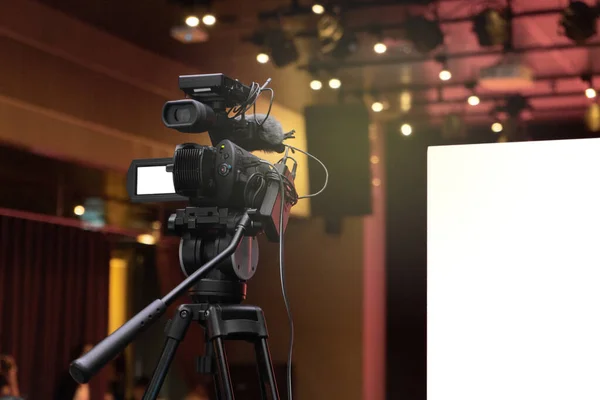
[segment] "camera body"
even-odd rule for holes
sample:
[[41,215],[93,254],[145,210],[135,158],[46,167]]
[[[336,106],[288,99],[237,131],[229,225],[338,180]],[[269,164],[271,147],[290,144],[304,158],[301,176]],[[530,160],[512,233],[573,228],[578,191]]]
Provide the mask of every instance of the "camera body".
[[128,171],[127,186],[129,196],[132,202],[189,202],[191,207],[216,207],[234,210],[256,210],[253,214],[271,241],[279,241],[280,205],[284,202],[284,230],[287,223],[293,201],[281,194],[281,176],[287,193],[293,188],[294,175],[284,163],[276,163],[274,171],[271,165],[235,143],[246,144],[253,131],[248,128],[250,123],[243,117],[246,110],[253,105],[260,91],[256,83],[249,87],[222,74],[179,76],[179,87],[189,98],[166,102],[162,114],[163,123],[168,127],[186,133],[199,133],[208,131],[213,146],[206,146],[193,143],[185,143],[177,146],[172,158],[150,159],[139,159],[132,162]]

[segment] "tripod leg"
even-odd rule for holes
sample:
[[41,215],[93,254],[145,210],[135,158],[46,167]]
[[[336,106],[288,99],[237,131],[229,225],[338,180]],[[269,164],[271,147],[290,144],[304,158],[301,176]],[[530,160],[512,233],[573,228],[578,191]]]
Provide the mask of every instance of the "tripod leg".
[[227,360],[225,352],[223,339],[220,336],[212,339],[217,363],[218,373],[217,373],[220,391],[219,389],[220,400],[234,400],[234,393]]
[[261,384],[261,388],[263,399],[279,400],[280,399],[271,358],[270,351],[268,345],[267,339],[263,337],[258,340],[255,344],[256,357],[258,365]]
[[167,328],[167,338],[158,363],[155,369],[151,380],[144,394],[143,400],[155,400],[159,394],[178,346],[183,339],[192,319],[193,315],[191,311],[186,308],[186,306],[181,306],[177,311],[173,320],[169,321]]

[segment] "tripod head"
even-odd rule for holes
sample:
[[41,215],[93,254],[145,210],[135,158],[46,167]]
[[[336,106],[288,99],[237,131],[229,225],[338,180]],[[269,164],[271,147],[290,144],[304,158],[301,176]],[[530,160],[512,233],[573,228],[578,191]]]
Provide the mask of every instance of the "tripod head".
[[[181,237],[179,250],[180,266],[185,277],[189,277],[203,265],[221,253],[231,244],[237,223],[248,210],[242,212],[225,208],[211,207],[189,207],[178,210],[169,217],[168,229]],[[252,278],[257,268],[259,251],[256,236],[262,231],[261,223],[252,223],[250,228],[246,229],[239,244],[233,253],[222,261],[219,265],[196,283],[189,291],[193,303],[224,304],[240,304],[246,297],[247,281]]]

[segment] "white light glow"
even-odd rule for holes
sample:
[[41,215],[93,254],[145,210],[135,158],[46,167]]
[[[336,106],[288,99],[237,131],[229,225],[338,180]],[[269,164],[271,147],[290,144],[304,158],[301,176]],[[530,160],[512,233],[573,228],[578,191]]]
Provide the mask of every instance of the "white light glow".
[[378,112],[376,113],[383,111],[384,107],[384,104],[381,102],[380,102],[377,101],[372,103],[371,108],[373,112]]
[[476,105],[480,104],[480,100],[478,96],[474,95],[470,95],[467,101],[469,105],[474,106],[478,106]]
[[216,22],[216,18],[214,15],[210,14],[207,14],[203,16],[202,21],[204,25],[210,26],[214,25]]
[[188,16],[185,20],[186,25],[187,25],[190,27],[196,27],[199,25],[200,21],[198,17],[191,15],[193,16]]
[[491,125],[491,129],[494,133],[498,133],[502,132],[503,128],[503,125],[499,122],[495,122]]
[[387,51],[387,47],[384,43],[378,42],[380,43],[376,43],[373,48],[375,53],[380,54],[382,54],[386,52]]
[[312,9],[313,13],[319,15],[324,13],[325,9],[323,5],[317,3],[312,6]]
[[427,174],[427,400],[538,399],[600,399],[598,380],[600,373],[600,319],[596,317],[600,308],[600,256],[597,231],[600,224],[600,186],[596,184],[600,167],[600,138],[432,147],[428,149]]
[[452,77],[451,71],[444,69],[439,73],[439,79],[443,81],[447,81],[451,79]]
[[85,207],[81,205],[76,205],[78,206],[75,206],[73,211],[75,215],[80,216],[84,215],[85,213]]
[[341,82],[340,80],[336,78],[333,78],[329,80],[329,87],[333,89],[337,89],[341,87]]
[[585,94],[588,99],[592,99],[596,97],[597,94],[595,89],[593,88],[588,88],[585,90]]
[[322,82],[319,80],[312,80],[310,83],[310,87],[311,89],[317,91],[315,90],[320,90],[322,87]]
[[256,57],[257,62],[264,64],[268,62],[269,60],[270,59],[268,54],[264,53],[259,53]]
[[174,194],[175,192],[172,173],[166,171],[166,166],[157,166],[137,167],[137,181],[136,194],[139,195],[164,194]]
[[149,234],[141,234],[137,236],[137,242],[141,244],[149,245],[153,245],[156,243],[156,239],[153,235]]
[[406,124],[406,123],[401,125],[400,130],[401,134],[405,136],[410,136],[412,133],[412,128],[410,124]]

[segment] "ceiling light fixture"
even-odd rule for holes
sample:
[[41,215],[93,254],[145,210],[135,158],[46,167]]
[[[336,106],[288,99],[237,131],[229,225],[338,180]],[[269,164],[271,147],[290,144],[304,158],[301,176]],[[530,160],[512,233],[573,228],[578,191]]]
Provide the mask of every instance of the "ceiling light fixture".
[[387,51],[387,47],[384,43],[380,41],[381,42],[377,42],[373,47],[374,52],[378,54],[382,54],[386,52]]
[[404,136],[409,136],[411,135],[413,130],[411,125],[407,123],[405,123],[400,126],[400,133]]
[[316,3],[312,5],[312,12],[315,14],[320,15],[324,13],[325,11],[325,9],[323,5]]
[[581,44],[588,40],[596,34],[596,22],[598,14],[597,10],[582,1],[570,1],[569,5],[561,12],[561,17],[559,23],[562,28],[564,35],[576,43]]
[[321,81],[317,79],[313,79],[310,83],[310,88],[315,91],[317,91],[321,89],[322,87],[323,86]]
[[510,22],[506,15],[508,10],[499,10],[488,8],[477,14],[473,19],[473,25],[472,30],[476,35],[479,45],[483,47],[488,47],[502,45],[506,45],[510,38],[510,33],[509,26]]
[[339,79],[335,78],[331,78],[328,83],[330,88],[335,89],[339,89],[341,86],[341,82]]
[[189,15],[185,20],[186,25],[190,27],[196,27],[199,25],[200,21],[198,17],[193,15]]
[[480,98],[476,95],[472,94],[474,95],[469,96],[467,100],[468,104],[472,106],[476,106],[480,104]]
[[383,103],[379,101],[376,101],[372,103],[371,107],[372,111],[378,113],[384,110],[384,105]]
[[406,38],[411,42],[412,42],[416,50],[423,54],[427,54],[443,44],[444,40],[443,33],[437,21],[430,20],[422,16],[415,16],[408,19],[405,23]]
[[320,17],[317,26],[318,37],[321,47],[321,52],[326,55],[330,55],[335,58],[342,59],[357,51],[358,47],[358,41],[355,33],[346,29],[338,16],[331,14],[325,14]]
[[256,57],[257,62],[261,63],[262,64],[266,64],[269,60],[270,58],[268,54],[264,53],[259,53]]
[[581,80],[585,82],[587,86],[585,90],[585,94],[588,99],[592,99],[596,98],[597,93],[593,86],[593,78],[592,74],[584,74],[581,76]]
[[207,26],[211,26],[215,24],[217,20],[215,16],[211,14],[205,14],[202,19],[203,24]]
[[503,131],[503,125],[499,122],[494,122],[491,126],[491,128],[492,132],[497,133],[499,133]]

